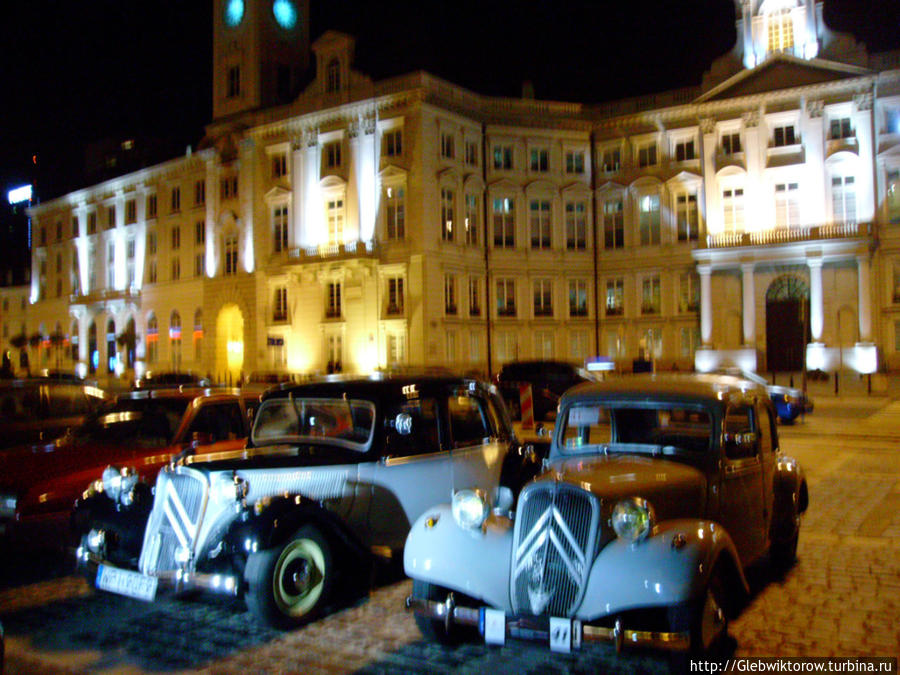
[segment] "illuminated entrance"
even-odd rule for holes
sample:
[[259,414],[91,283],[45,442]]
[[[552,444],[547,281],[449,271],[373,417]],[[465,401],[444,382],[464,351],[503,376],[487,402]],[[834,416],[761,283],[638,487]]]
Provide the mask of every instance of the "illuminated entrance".
[[775,279],[766,292],[766,350],[767,370],[771,372],[790,372],[803,370],[806,346],[810,340],[809,311],[809,289],[804,281],[794,275],[784,275]]
[[216,323],[216,344],[215,377],[231,383],[237,383],[240,379],[244,363],[244,320],[242,312],[236,304],[226,304],[219,312]]

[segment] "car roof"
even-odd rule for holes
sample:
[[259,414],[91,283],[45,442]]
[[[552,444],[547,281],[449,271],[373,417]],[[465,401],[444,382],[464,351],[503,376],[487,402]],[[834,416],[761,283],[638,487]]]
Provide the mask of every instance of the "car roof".
[[449,386],[475,386],[482,390],[488,386],[475,379],[450,375],[418,375],[406,373],[395,375],[351,376],[334,376],[314,381],[301,383],[285,383],[272,387],[263,394],[263,400],[292,396],[314,396],[341,397],[346,394],[351,397],[378,399],[388,396],[403,396],[403,387],[414,386],[422,393],[443,389]]
[[240,396],[244,398],[258,397],[260,392],[245,392],[238,388],[216,387],[201,387],[180,385],[166,388],[124,391],[118,394],[117,398],[122,399],[185,399],[192,400],[200,396],[212,397],[218,395],[227,395]]
[[630,400],[655,396],[666,398],[686,398],[698,402],[714,403],[720,405],[727,401],[743,400],[750,396],[756,395],[768,400],[766,389],[755,382],[731,376],[710,374],[672,374],[666,373],[633,375],[577,385],[564,394],[562,404],[574,397],[591,396],[624,398]]

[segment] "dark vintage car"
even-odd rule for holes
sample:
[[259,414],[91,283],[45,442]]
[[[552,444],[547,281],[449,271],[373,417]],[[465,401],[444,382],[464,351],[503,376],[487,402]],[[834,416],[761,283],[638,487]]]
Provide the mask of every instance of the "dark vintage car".
[[780,567],[789,566],[796,554],[801,515],[808,505],[807,485],[798,463],[780,452],[774,409],[766,391],[753,383],[719,375],[635,376],[578,386],[563,395],[546,470],[522,488],[515,512],[490,507],[489,494],[474,489],[457,492],[451,503],[428,508],[413,526],[405,548],[405,572],[414,580],[409,604],[425,637],[451,642],[473,633],[488,643],[502,643],[509,637],[541,640],[553,650],[570,651],[589,641],[612,641],[618,646],[662,647],[679,653],[711,651],[726,633],[735,598],[749,591],[744,569],[766,555]]
[[[430,504],[447,499],[456,485],[493,487],[506,480],[518,480],[519,461],[505,408],[494,387],[467,378],[405,375],[312,382],[271,388],[263,397],[246,449],[185,457],[159,473],[149,519],[143,509],[110,511],[98,496],[93,501],[98,514],[84,537],[77,557],[101,589],[150,600],[163,588],[178,591],[198,588],[244,597],[251,610],[270,624],[285,627],[308,621],[322,612],[335,588],[369,578],[367,571],[377,560],[399,559],[410,526]],[[131,546],[108,538],[111,522],[131,515],[134,530],[147,520],[142,540]]]
[[542,360],[524,360],[509,362],[503,365],[494,378],[514,420],[520,420],[522,415],[522,385],[529,385],[532,398],[533,416],[534,422],[552,422],[555,416],[559,400],[563,393],[571,387],[594,379],[585,369],[566,361]]
[[144,375],[136,380],[134,386],[135,389],[145,389],[170,388],[182,386],[189,387],[208,387],[212,384],[208,378],[189,372],[165,372],[147,371]]
[[68,428],[79,425],[92,413],[97,410],[110,398],[107,393],[97,387],[62,381],[35,378],[26,380],[0,381],[0,449],[22,444],[46,442],[63,435]]
[[183,389],[122,393],[116,400],[52,443],[16,447],[0,453],[0,534],[7,542],[15,544],[58,543],[67,539],[73,506],[88,485],[111,464],[118,468],[104,474],[107,484],[115,482],[124,499],[129,499],[130,490],[141,478],[152,482],[160,468],[176,454],[195,443],[203,444],[229,440],[236,446],[242,446],[249,430],[248,407],[254,407],[259,398],[228,390]]
[[771,384],[763,377],[753,372],[737,368],[722,368],[716,373],[749,380],[762,386],[766,389],[774,405],[778,421],[791,425],[801,414],[813,413],[814,405],[803,390],[798,388]]

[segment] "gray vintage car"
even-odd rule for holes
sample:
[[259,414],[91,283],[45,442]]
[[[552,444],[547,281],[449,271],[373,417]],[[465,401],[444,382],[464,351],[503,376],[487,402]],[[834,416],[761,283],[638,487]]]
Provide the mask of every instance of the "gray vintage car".
[[456,492],[451,503],[432,507],[412,527],[404,553],[405,572],[413,579],[413,594],[407,601],[425,637],[445,641],[473,638],[502,644],[508,637],[543,640],[554,650],[568,651],[588,641],[614,641],[619,648],[626,645],[666,648],[680,652],[708,652],[725,634],[734,599],[748,590],[744,569],[767,554],[776,564],[788,567],[795,557],[801,516],[808,504],[806,481],[796,461],[783,455],[779,448],[775,412],[767,392],[757,384],[730,376],[637,376],[576,386],[562,397],[549,457],[542,472],[521,490],[515,512],[509,510],[509,495],[492,508],[489,497],[477,489]]
[[[507,460],[521,456],[510,452],[514,441],[502,399],[493,387],[461,377],[408,376],[398,377],[354,378],[274,387],[263,396],[246,449],[183,456],[159,473],[151,503],[143,506],[132,499],[127,505],[93,494],[78,558],[99,588],[149,600],[164,586],[179,592],[196,588],[245,597],[250,609],[272,625],[290,626],[320,615],[338,584],[368,578],[367,563],[378,558],[399,558],[411,524],[432,504],[448,499],[455,487],[477,486],[488,491],[499,482]],[[142,539],[113,534],[144,531]]]

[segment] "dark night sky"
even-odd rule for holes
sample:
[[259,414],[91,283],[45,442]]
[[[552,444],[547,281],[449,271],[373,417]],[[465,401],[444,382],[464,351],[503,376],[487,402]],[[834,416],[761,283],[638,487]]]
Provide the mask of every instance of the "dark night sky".
[[[484,94],[518,96],[523,81],[532,80],[537,98],[578,101],[601,101],[695,84],[714,57],[730,49],[735,40],[733,0],[629,0],[617,4],[609,0],[504,1],[500,0],[387,0],[377,3],[354,0],[312,0],[311,31],[314,38],[331,27],[357,36],[357,67],[377,79],[422,68]],[[31,181],[31,155],[38,154],[38,189],[43,200],[80,186],[84,143],[110,135],[131,134],[167,138],[172,157],[198,141],[210,116],[211,0],[177,0],[173,1],[97,0],[75,3],[52,0],[32,0],[5,5],[0,37],[3,52],[0,67],[0,186],[3,197],[10,184]],[[873,51],[900,48],[900,2],[896,0],[826,0],[826,22],[833,29],[852,33]]]

